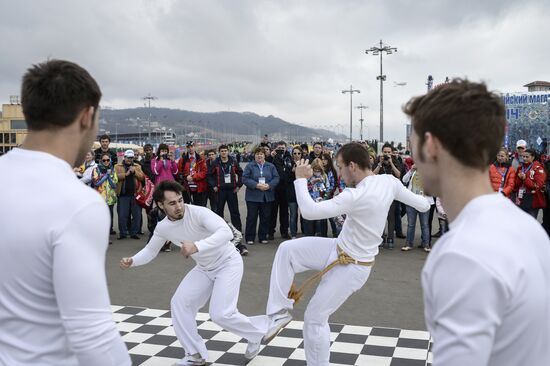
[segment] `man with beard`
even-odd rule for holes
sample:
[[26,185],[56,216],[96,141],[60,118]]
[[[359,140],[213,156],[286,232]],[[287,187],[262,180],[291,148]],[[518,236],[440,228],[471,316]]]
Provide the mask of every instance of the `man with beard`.
[[494,192],[489,179],[489,167],[503,142],[506,123],[504,106],[500,95],[488,91],[485,84],[456,79],[421,96],[412,98],[403,109],[412,121],[411,143],[413,154],[426,194],[439,197],[450,222],[450,231],[441,237],[426,261],[422,274],[426,323],[434,342],[433,351],[433,366],[489,365],[493,366],[550,365],[550,240],[538,222],[501,194]]
[[209,310],[212,321],[228,331],[248,340],[248,347],[245,354],[245,359],[251,359],[258,354],[261,340],[267,329],[268,321],[266,316],[247,317],[237,311],[237,304],[240,285],[243,274],[243,260],[232,243],[233,233],[224,220],[208,208],[183,203],[183,188],[179,183],[172,181],[163,181],[155,188],[154,200],[160,209],[166,214],[166,218],[157,224],[153,236],[145,248],[132,257],[123,258],[120,263],[122,269],[146,264],[155,258],[166,241],[170,241],[181,248],[181,254],[194,259],[197,264],[183,279],[171,300],[171,309],[174,328],[179,341],[185,350],[187,355],[175,365],[205,365],[208,353],[205,343],[198,332],[195,318],[199,309],[210,299]]
[[21,147],[12,150],[0,159],[0,190],[3,194],[0,216],[0,322],[0,365],[64,365],[69,366],[130,365],[131,361],[112,317],[105,273],[105,257],[109,234],[109,214],[106,203],[97,192],[84,185],[75,177],[72,168],[82,162],[98,131],[100,87],[88,72],[75,63],[59,60],[50,60],[31,67],[23,77],[22,92],[22,105],[29,132]]

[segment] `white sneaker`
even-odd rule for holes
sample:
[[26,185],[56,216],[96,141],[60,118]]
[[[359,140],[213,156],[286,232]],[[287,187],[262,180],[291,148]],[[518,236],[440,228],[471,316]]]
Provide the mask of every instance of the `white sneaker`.
[[188,354],[183,358],[171,366],[201,366],[206,365],[206,360],[200,357],[200,354],[197,353],[193,355]]
[[261,343],[260,341],[256,342],[254,342],[248,341],[248,345],[244,356],[247,360],[250,360],[257,356],[260,350]]
[[254,245],[254,241],[247,241],[246,244],[249,245]]
[[270,316],[270,325],[268,330],[266,334],[263,339],[266,344],[270,342],[286,325],[292,321],[292,315],[287,311],[285,310],[277,314]]

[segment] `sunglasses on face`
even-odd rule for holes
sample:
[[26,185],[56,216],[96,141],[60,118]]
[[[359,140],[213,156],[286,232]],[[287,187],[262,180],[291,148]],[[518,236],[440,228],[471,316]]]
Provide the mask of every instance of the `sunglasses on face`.
[[303,155],[299,152],[294,152],[293,155]]
[[102,162],[110,162],[110,159],[102,159]]

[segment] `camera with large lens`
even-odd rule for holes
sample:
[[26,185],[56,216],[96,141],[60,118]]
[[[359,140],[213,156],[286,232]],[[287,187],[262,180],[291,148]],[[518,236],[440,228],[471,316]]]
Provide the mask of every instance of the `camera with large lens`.
[[390,156],[388,155],[384,155],[383,160],[385,161],[389,161],[390,160]]

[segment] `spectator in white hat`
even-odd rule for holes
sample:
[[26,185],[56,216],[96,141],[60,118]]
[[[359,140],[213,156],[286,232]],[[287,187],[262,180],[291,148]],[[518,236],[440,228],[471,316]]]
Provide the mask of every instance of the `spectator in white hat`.
[[518,166],[521,166],[523,162],[522,156],[523,152],[527,149],[527,143],[525,140],[521,139],[517,141],[516,145],[516,149],[512,163],[512,167],[517,171]]
[[[118,202],[117,207],[119,231],[119,240],[124,239],[129,236],[134,239],[139,239],[138,235],[140,228],[141,207],[136,203],[135,194],[138,187],[138,182],[144,183],[144,174],[139,164],[134,161],[135,153],[131,149],[125,151],[122,163],[115,165],[115,169],[118,179],[117,188]],[[131,223],[130,232],[128,232],[129,221]]]

